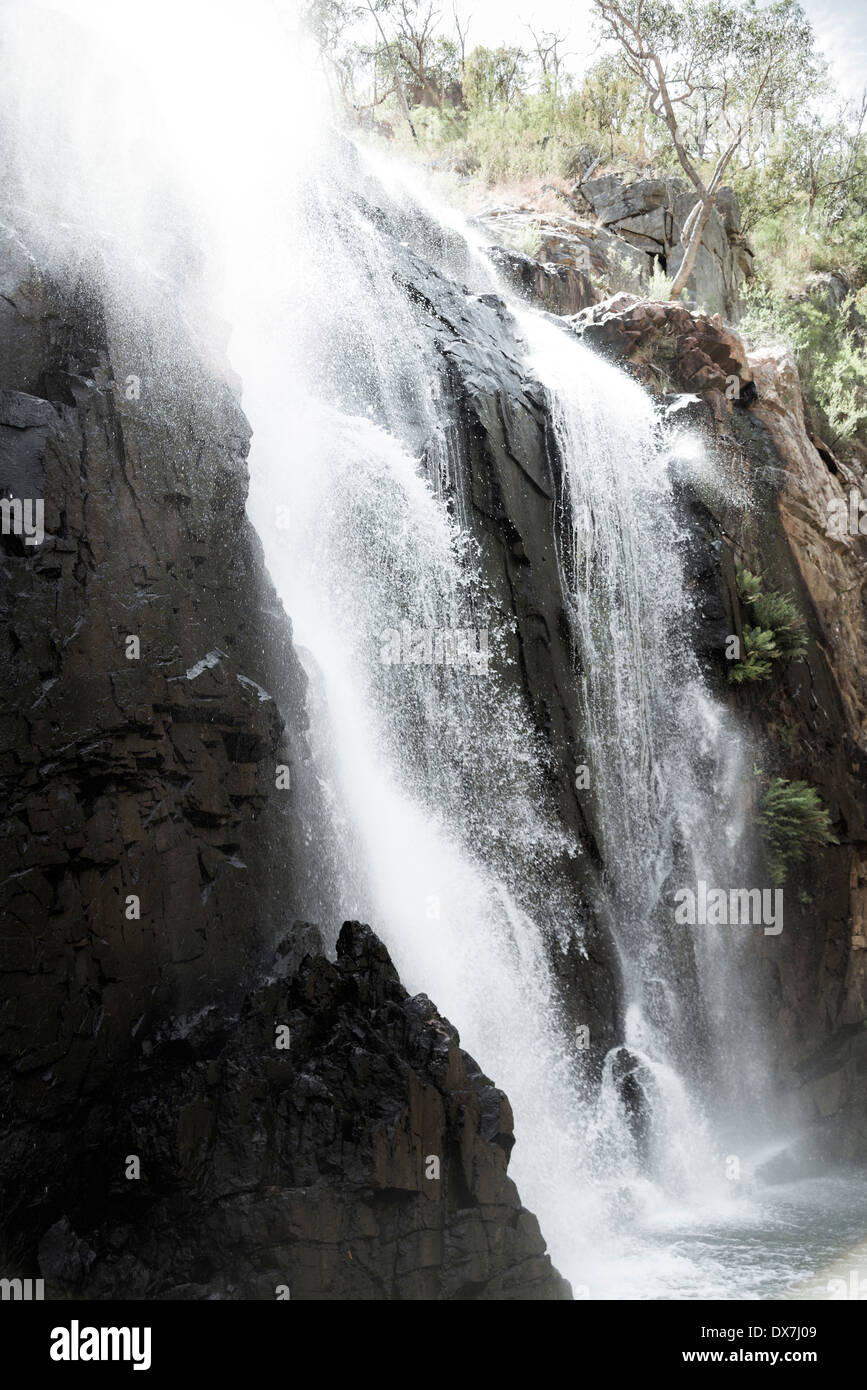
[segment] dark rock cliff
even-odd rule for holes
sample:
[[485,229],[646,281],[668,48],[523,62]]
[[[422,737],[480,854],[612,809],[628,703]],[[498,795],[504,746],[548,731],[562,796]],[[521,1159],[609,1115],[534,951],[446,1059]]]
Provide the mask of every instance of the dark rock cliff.
[[[17,1007],[3,1011],[3,1054],[14,1061],[16,1100],[41,1112],[100,1082],[101,1061],[111,1066],[152,1010],[195,1007],[216,990],[233,989],[255,942],[272,936],[300,907],[305,806],[304,678],[244,511],[249,428],[229,387],[212,377],[191,351],[170,365],[164,353],[167,324],[140,324],[134,336],[100,290],[95,266],[69,263],[59,279],[45,271],[18,232],[3,229],[0,420],[2,488],[17,497],[45,499],[45,540],[32,548],[14,534],[3,536],[4,746],[5,970],[13,972]],[[250,889],[267,882],[274,857],[286,865],[285,894],[257,895],[251,912]],[[289,764],[299,785],[282,795],[276,792],[274,765]]]
[[[224,368],[201,344],[213,337],[196,316],[193,265],[189,284],[143,284],[110,247],[88,258],[14,209],[0,239],[0,476],[5,495],[44,502],[44,539],[33,547],[15,530],[3,535],[2,990],[0,1029],[4,1270],[44,1274],[50,1296],[274,1297],[284,1283],[296,1298],[568,1298],[505,1171],[512,1140],[508,1103],[458,1047],[456,1036],[425,999],[408,1000],[379,944],[359,927],[345,929],[336,966],[297,919],[327,920],[330,892],[323,817],[305,739],[305,679],[245,510],[249,429]],[[264,983],[263,970],[278,940],[284,943],[276,982]],[[275,1048],[275,1022],[285,1018],[293,1041],[287,1054]],[[439,1179],[424,1177],[428,1154],[441,1162]],[[140,1158],[141,1178],[125,1176],[130,1155]]]

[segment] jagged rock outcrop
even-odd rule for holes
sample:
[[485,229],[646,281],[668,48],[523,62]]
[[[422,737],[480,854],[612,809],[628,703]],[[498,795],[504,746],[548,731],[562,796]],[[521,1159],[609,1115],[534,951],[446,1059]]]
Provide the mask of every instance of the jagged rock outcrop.
[[[609,173],[577,183],[568,193],[546,185],[542,196],[556,196],[569,209],[552,213],[549,208],[496,206],[477,219],[503,241],[518,244],[531,235],[538,241],[536,272],[508,255],[502,266],[518,289],[528,294],[535,289],[540,303],[554,313],[570,314],[616,291],[642,294],[654,267],[673,277],[680,265],[685,251],[681,235],[696,198],[684,180],[675,178],[649,178],[629,180],[619,173]],[[687,284],[687,295],[709,314],[720,314],[732,321],[737,317],[741,288],[752,272],[752,249],[741,229],[740,210],[735,192],[726,186],[720,190]],[[571,308],[580,292],[583,303]],[[574,278],[580,272],[586,284]],[[559,287],[566,281],[568,292]]]
[[670,390],[674,384],[679,391],[698,393],[711,404],[718,419],[728,418],[727,400],[749,405],[756,393],[742,340],[726,329],[720,317],[693,313],[680,303],[646,301],[622,292],[580,314],[572,325],[584,340],[615,360],[626,360],[637,377],[652,390]]
[[864,478],[809,433],[796,366],[787,352],[761,351],[750,358],[758,393],[755,417],[765,430],[784,469],[776,501],[782,538],[794,562],[793,586],[805,594],[817,651],[803,673],[794,671],[769,712],[784,716],[772,733],[778,741],[786,728],[785,774],[811,780],[833,812],[842,846],[825,854],[809,878],[801,940],[779,966],[781,1048],[793,1061],[806,1108],[825,1147],[845,1158],[861,1158],[867,1151],[867,909],[867,616],[867,538],[860,528],[860,501],[867,491]]
[[[490,247],[489,255],[502,257],[498,263],[513,287],[530,299],[536,286],[541,289],[540,303],[554,313],[569,313],[596,302],[615,289],[640,293],[647,279],[649,263],[630,244],[602,227],[593,219],[576,215],[573,211],[537,210],[531,206],[497,205],[477,217],[478,225],[496,238],[500,245]],[[568,293],[553,292],[556,281],[569,287]],[[524,264],[526,258],[542,269],[534,272]],[[566,308],[580,295],[583,303],[574,309]],[[528,256],[522,248],[526,244],[532,245],[533,254]],[[570,201],[560,194],[562,202]]]
[[587,273],[569,264],[543,263],[514,249],[496,246],[489,248],[489,258],[505,278],[524,298],[556,315],[572,315],[597,302],[597,294]]
[[[682,233],[696,200],[695,192],[683,178],[650,178],[627,182],[619,174],[608,174],[579,183],[572,191],[573,205],[589,209],[602,227],[657,262],[669,276],[675,275],[685,255]],[[740,287],[751,274],[752,251],[741,230],[739,204],[732,188],[720,188],[687,284],[688,294],[707,311],[735,318]]]
[[[313,929],[296,929],[278,951],[272,970],[246,997],[236,1017],[216,1008],[165,1029],[76,1138],[90,1159],[38,1246],[39,1268],[50,1296],[205,1299],[400,1300],[570,1299],[572,1291],[551,1267],[536,1220],[522,1207],[506,1169],[514,1140],[509,1102],[460,1048],[457,1033],[424,995],[408,997],[381,942],[366,927],[346,922],[338,941],[336,962],[326,959]],[[141,1157],[141,1179],[125,1179],[126,1154]]]

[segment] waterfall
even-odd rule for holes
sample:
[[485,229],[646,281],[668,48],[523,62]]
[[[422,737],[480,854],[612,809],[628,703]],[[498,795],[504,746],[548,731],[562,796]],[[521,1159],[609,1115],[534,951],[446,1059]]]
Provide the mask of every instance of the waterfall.
[[[709,694],[692,646],[692,607],[684,576],[685,541],[674,496],[684,439],[665,429],[660,413],[640,385],[539,316],[525,311],[519,316],[532,364],[547,388],[565,479],[566,510],[560,538],[563,583],[580,657],[581,702],[589,782],[595,793],[590,811],[607,866],[613,921],[626,977],[628,1046],[682,1070],[712,1021],[699,1017],[700,971],[711,972],[699,941],[694,953],[682,930],[672,930],[673,891],[684,882],[735,883],[746,867],[739,790],[748,773],[745,749],[730,717]],[[700,441],[692,440],[689,454],[702,454]]]
[[[710,878],[730,868],[740,829],[735,799],[744,757],[729,720],[706,690],[694,653],[673,484],[672,437],[643,389],[555,324],[519,305],[490,269],[473,232],[370,154],[337,146],[327,168],[304,184],[304,273],[268,330],[236,335],[233,357],[247,385],[245,400],[255,427],[250,510],[321,700],[313,723],[316,743],[330,748],[326,791],[345,847],[342,911],[374,922],[409,989],[427,992],[461,1032],[462,1043],[507,1092],[515,1112],[517,1140],[511,1169],[527,1204],[538,1214],[554,1259],[580,1289],[606,1287],[592,1247],[670,1208],[730,1201],[722,1144],[703,1105],[729,1024],[713,1029],[714,982],[731,965],[671,927],[677,871]],[[560,1013],[548,942],[581,943],[584,923],[562,864],[581,852],[559,824],[545,787],[545,750],[498,661],[504,635],[484,587],[449,415],[443,360],[405,275],[414,269],[421,286],[429,264],[508,304],[525,342],[525,368],[547,391],[564,482],[558,544],[564,595],[580,660],[575,670],[594,802],[588,811],[606,866],[606,889],[624,980],[626,1032],[604,1065],[600,1086],[591,1085]],[[411,651],[412,634],[483,629],[491,644],[486,669],[460,669]],[[633,1068],[649,1111],[646,1137],[638,1135],[622,1100],[624,1060]],[[300,437],[285,438],[285,419],[300,420]]]
[[[673,890],[694,881],[740,883],[746,843],[738,793],[749,763],[730,719],[708,691],[693,649],[673,434],[643,389],[560,326],[516,301],[485,260],[478,231],[441,208],[412,177],[327,130],[320,92],[280,7],[262,3],[242,27],[221,6],[151,7],[134,39],[155,91],[120,124],[71,89],[60,52],[46,43],[26,68],[14,119],[38,132],[22,175],[21,206],[48,212],[86,239],[163,269],[176,253],[179,222],[196,229],[207,257],[212,299],[233,329],[228,353],[244,384],[243,406],[254,428],[249,508],[310,678],[311,742],[332,825],[329,847],[341,893],[324,931],[332,944],[343,917],[362,917],[383,938],[408,989],[428,994],[513,1105],[517,1142],[509,1168],[562,1273],[592,1297],[716,1296],[730,1287],[723,1261],[698,1276],[696,1261],[655,1238],[679,1220],[698,1229],[737,1206],[743,1221],[760,1219],[723,1173],[735,1110],[723,1093],[747,1087],[759,1105],[763,1057],[744,1017],[731,1017],[731,989],[741,967],[735,945],[673,925]],[[503,300],[524,344],[517,370],[536,380],[548,403],[561,492],[551,531],[576,658],[574,675],[589,781],[584,809],[603,859],[600,887],[622,974],[623,1032],[595,1079],[565,1025],[551,947],[582,953],[586,925],[569,870],[584,850],[559,818],[548,778],[549,753],[505,661],[511,632],[487,585],[449,397],[448,373],[423,297],[431,269],[478,295]],[[115,72],[124,70],[113,10],[70,0],[63,9],[96,22]],[[640,1133],[623,1102],[626,1067],[648,1113]],[[78,115],[56,147],[57,125],[37,118],[40,107]],[[154,99],[165,117],[162,132],[147,126]]]

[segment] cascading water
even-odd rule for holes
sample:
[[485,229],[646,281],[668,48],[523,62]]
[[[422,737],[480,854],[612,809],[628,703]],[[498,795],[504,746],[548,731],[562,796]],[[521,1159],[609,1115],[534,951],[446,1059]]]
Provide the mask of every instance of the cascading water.
[[[563,579],[579,653],[584,738],[598,838],[607,864],[613,919],[624,970],[628,1006],[626,1044],[653,1065],[684,1071],[706,1025],[691,943],[672,929],[672,885],[683,873],[712,882],[729,882],[743,827],[736,797],[745,773],[745,753],[729,719],[709,697],[690,643],[691,613],[683,572],[684,538],[677,518],[673,464],[677,441],[664,431],[651,399],[637,384],[539,317],[523,311],[520,317],[532,364],[548,388],[555,431],[565,471],[566,513],[561,540]],[[671,1132],[696,1134],[702,1127],[697,1116],[680,1115]]]
[[[397,250],[425,258],[412,266],[422,282],[427,261],[463,277],[478,292],[510,297],[474,247],[415,201],[378,162],[337,146],[328,170],[305,182],[304,276],[270,324],[235,340],[234,358],[247,384],[246,406],[257,425],[250,510],[265,540],[268,562],[322,692],[334,745],[329,799],[351,827],[360,865],[345,877],[345,910],[375,922],[408,986],[426,991],[460,1028],[463,1043],[511,1095],[519,1140],[511,1170],[546,1232],[555,1262],[592,1294],[642,1291],[648,1282],[644,1248],[634,1234],[665,1211],[731,1206],[722,1146],[696,1097],[712,1068],[689,1067],[698,1039],[708,1051],[700,974],[714,974],[686,941],[672,939],[670,881],[678,865],[712,876],[739,837],[735,790],[742,760],[736,737],[704,688],[692,653],[669,449],[652,404],[640,388],[539,316],[512,304],[528,347],[527,360],[549,392],[566,484],[561,552],[563,581],[582,664],[582,705],[588,759],[628,1004],[624,1045],[607,1059],[598,1093],[581,1081],[581,1058],[563,1027],[546,942],[582,935],[576,903],[557,867],[558,856],[572,852],[546,803],[539,748],[514,693],[497,676],[497,622],[479,577],[472,536],[461,524],[466,486],[451,439],[443,365]],[[488,670],[441,667],[408,649],[415,634],[458,629],[489,631],[492,648]],[[644,1135],[636,1133],[623,1102],[623,1055],[636,1067],[646,1112]],[[286,447],[280,433],[290,380],[304,404],[304,447]],[[281,538],[273,522],[277,497],[292,516]],[[659,1274],[689,1286],[689,1263]],[[601,1262],[592,1252],[602,1238],[611,1254]]]
[[[24,185],[29,204],[73,224],[84,239],[114,238],[129,258],[161,262],[167,238],[149,202],[155,180],[173,179],[223,277],[220,307],[233,328],[230,351],[253,428],[250,510],[311,676],[311,739],[332,819],[331,848],[342,890],[328,932],[350,915],[367,919],[384,939],[408,988],[428,993],[513,1103],[517,1142],[510,1169],[562,1272],[593,1297],[701,1297],[777,1293],[841,1249],[843,1188],[829,1192],[821,1241],[810,1228],[811,1199],[796,1190],[776,1213],[724,1179],[732,1134],[745,1161],[757,1140],[732,1106],[711,1103],[724,1079],[762,1076],[755,1034],[726,1018],[738,954],[706,936],[674,934],[669,903],[682,875],[730,883],[744,842],[737,794],[744,764],[735,731],[705,690],[691,645],[671,444],[647,395],[557,326],[513,302],[479,250],[478,237],[401,176],[327,132],[315,87],[304,82],[299,34],[286,34],[278,6],[252,4],[242,26],[225,6],[160,6],[136,41],[154,91],[121,127],[79,98],[66,79],[61,55],[42,42],[16,116],[37,138]],[[509,631],[483,579],[443,357],[437,348],[423,289],[430,267],[508,303],[526,345],[525,362],[547,392],[562,477],[562,512],[553,534],[572,633],[590,789],[585,810],[605,862],[603,889],[619,955],[625,1003],[623,1047],[610,1052],[597,1086],[564,1026],[551,946],[581,949],[583,923],[568,868],[581,849],[559,822],[546,778],[546,751],[502,662]],[[73,0],[62,7],[97,25],[116,60],[113,10]],[[79,113],[58,159],[40,110]],[[640,1124],[624,1105],[624,1067],[640,1092]],[[463,659],[437,659],[463,633]],[[169,133],[148,130],[154,102]],[[778,1229],[795,1232],[781,1257]]]

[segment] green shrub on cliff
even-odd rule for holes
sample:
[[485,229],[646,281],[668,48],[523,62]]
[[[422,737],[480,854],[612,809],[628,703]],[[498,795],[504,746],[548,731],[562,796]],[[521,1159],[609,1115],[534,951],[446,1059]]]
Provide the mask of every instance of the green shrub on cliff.
[[867,432],[867,356],[864,345],[863,314],[858,311],[862,300],[850,293],[838,303],[821,293],[821,285],[809,295],[777,291],[766,281],[747,288],[743,296],[746,307],[738,328],[750,344],[760,346],[779,344],[789,347],[795,357],[807,398],[822,430],[834,443]]
[[741,601],[753,603],[761,596],[761,580],[760,576],[753,574],[745,567],[741,566],[737,570],[737,587]]
[[659,257],[654,257],[652,272],[648,279],[645,292],[648,299],[665,302],[670,299],[671,288],[674,282],[673,276],[669,276],[662,270]]
[[772,663],[779,658],[780,654],[776,647],[772,633],[761,629],[747,626],[744,629],[744,657],[729,670],[729,681],[735,685],[758,682],[769,679],[772,673]]
[[759,595],[753,601],[753,609],[759,628],[772,633],[779,657],[792,660],[801,660],[806,653],[807,643],[805,622],[791,598],[778,592],[772,592]]
[[801,660],[806,653],[807,639],[805,620],[790,597],[776,591],[762,592],[760,577],[742,566],[737,569],[738,594],[742,603],[751,605],[756,621],[754,626],[744,626],[744,655],[729,671],[729,682],[737,685],[762,681],[771,678],[774,662],[781,660]]
[[764,839],[772,880],[778,887],[784,883],[790,865],[806,858],[809,850],[840,843],[831,830],[830,813],[822,804],[814,788],[802,781],[791,782],[784,778],[777,777],[773,779],[763,794],[757,819]]

